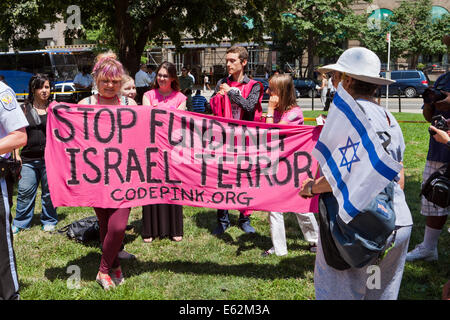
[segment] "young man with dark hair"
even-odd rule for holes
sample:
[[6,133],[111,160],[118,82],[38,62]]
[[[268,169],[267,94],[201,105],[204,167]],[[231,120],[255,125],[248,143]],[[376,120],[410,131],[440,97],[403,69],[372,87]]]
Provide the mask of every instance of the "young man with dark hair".
[[[226,57],[226,65],[229,76],[220,80],[217,84],[213,95],[210,101],[211,107],[214,114],[239,120],[244,120],[251,121],[258,120],[262,109],[261,104],[263,93],[263,88],[262,84],[249,78],[245,73],[245,68],[248,60],[248,51],[243,47],[237,46],[233,46],[227,50]],[[230,225],[229,215],[228,210],[219,209],[217,213],[218,224],[213,233],[215,235],[221,235]],[[254,233],[255,229],[250,224],[249,212],[241,209],[239,219],[239,225],[241,229],[247,233]],[[230,100],[230,105],[221,105],[221,96],[225,96]]]

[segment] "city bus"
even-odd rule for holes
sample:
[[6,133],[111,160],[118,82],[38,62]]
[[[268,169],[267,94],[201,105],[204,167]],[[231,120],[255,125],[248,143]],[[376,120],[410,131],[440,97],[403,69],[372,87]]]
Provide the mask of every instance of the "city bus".
[[76,61],[71,51],[65,50],[38,50],[36,51],[4,52],[0,54],[0,73],[4,78],[5,82],[15,91],[18,100],[22,100],[26,97],[28,90],[28,84],[32,75],[36,73],[46,73],[50,78],[53,86],[57,83],[68,82],[72,81],[78,72]]

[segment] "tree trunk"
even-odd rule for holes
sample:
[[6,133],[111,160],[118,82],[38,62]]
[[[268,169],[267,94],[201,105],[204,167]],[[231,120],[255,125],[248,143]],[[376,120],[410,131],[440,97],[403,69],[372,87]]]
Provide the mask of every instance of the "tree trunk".
[[116,28],[115,30],[119,45],[118,59],[122,62],[125,69],[129,72],[130,76],[134,77],[135,73],[139,70],[140,58],[142,52],[137,53],[134,45],[135,39],[130,16],[127,13],[127,9],[129,5],[128,1],[115,0],[115,8]]

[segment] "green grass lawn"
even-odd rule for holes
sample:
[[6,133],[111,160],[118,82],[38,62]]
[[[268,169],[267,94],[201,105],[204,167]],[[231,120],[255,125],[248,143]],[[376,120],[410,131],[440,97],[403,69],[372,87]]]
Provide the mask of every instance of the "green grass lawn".
[[[129,222],[135,228],[125,234],[126,250],[137,255],[138,260],[121,262],[126,279],[125,284],[111,292],[105,292],[95,281],[101,255],[100,249],[96,244],[84,245],[75,242],[62,235],[41,232],[39,220],[40,201],[37,201],[36,212],[31,229],[19,233],[14,241],[22,299],[173,299],[177,300],[214,299],[298,300],[314,299],[313,271],[315,255],[310,252],[293,215],[285,214],[289,255],[282,257],[272,256],[265,258],[260,257],[261,252],[271,247],[271,242],[266,212],[257,212],[252,215],[252,224],[258,232],[254,235],[247,235],[237,227],[238,211],[232,211],[232,225],[222,237],[215,237],[210,234],[216,223],[215,210],[206,208],[184,207],[184,240],[178,243],[166,239],[156,240],[149,244],[143,243],[141,236],[141,208],[132,209]],[[399,299],[440,299],[443,284],[450,278],[450,235],[447,231],[450,219],[440,237],[438,262],[419,262],[406,264]],[[419,192],[428,145],[427,125],[419,123],[401,123],[406,143],[405,165],[406,179],[406,197],[413,216],[414,224],[410,245],[411,249],[423,239],[424,219],[420,214]],[[94,215],[93,208],[59,208],[58,213],[61,227],[83,217]],[[69,289],[67,283],[72,274],[67,272],[70,265],[78,266],[81,272],[81,289]],[[397,120],[424,120],[420,114],[397,114]],[[321,111],[305,111],[305,117],[316,117]]]

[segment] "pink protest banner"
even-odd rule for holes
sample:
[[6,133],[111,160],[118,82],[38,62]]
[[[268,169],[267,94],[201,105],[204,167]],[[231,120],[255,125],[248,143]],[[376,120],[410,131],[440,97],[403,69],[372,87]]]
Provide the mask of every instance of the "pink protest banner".
[[285,212],[317,212],[317,198],[303,199],[297,195],[302,182],[306,177],[313,177],[317,171],[317,162],[310,155],[320,134],[320,127],[306,126],[271,125],[263,123],[234,120],[183,111],[153,108],[146,106],[87,106],[53,102],[49,108],[47,124],[47,142],[45,156],[51,198],[55,207],[72,206],[114,208],[133,207],[158,203],[169,203],[202,207],[240,210],[244,209]]

